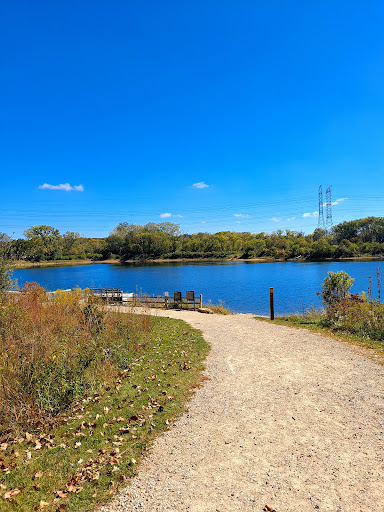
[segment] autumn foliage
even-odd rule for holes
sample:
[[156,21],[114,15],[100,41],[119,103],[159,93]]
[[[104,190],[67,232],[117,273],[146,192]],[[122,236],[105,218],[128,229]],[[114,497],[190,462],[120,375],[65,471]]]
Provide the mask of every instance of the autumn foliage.
[[83,295],[80,290],[69,293],[58,293],[52,298],[48,298],[47,292],[36,283],[27,283],[19,293],[3,295],[0,301],[0,438],[14,434],[16,424],[19,428],[30,427],[44,417],[53,416],[67,409],[76,398],[104,388],[113,380],[118,371],[128,368],[136,353],[146,347],[146,334],[150,329],[150,322],[147,316],[118,315],[105,311],[92,297],[90,293]]

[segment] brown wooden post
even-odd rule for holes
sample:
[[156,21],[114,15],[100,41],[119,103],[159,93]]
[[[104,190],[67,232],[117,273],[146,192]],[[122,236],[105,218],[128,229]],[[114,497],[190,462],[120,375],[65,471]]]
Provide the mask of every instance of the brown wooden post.
[[168,309],[168,299],[169,295],[168,292],[164,292],[165,300],[165,309]]
[[202,294],[200,294],[199,299],[199,308],[201,309],[203,306],[202,298]]
[[270,287],[270,319],[273,320],[274,320],[274,294],[273,287]]

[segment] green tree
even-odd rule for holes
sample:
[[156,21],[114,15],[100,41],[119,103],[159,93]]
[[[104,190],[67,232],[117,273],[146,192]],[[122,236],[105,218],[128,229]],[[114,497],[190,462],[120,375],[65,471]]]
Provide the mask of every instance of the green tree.
[[14,270],[13,262],[12,239],[4,233],[0,233],[0,292],[3,292],[8,289],[12,287],[13,283],[11,277]]
[[55,259],[61,255],[61,239],[59,230],[47,225],[39,225],[37,226],[33,226],[24,231],[24,236],[31,242],[32,258],[38,261]]

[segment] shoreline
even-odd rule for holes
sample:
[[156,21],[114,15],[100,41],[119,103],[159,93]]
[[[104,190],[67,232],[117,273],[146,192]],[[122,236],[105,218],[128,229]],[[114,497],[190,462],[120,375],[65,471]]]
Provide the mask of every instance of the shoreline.
[[384,257],[372,256],[355,256],[357,257],[333,258],[327,258],[319,260],[296,259],[288,259],[288,260],[269,258],[188,258],[179,258],[175,259],[167,258],[162,258],[150,260],[146,259],[140,260],[127,260],[123,262],[115,259],[110,259],[97,261],[89,260],[60,260],[50,261],[32,262],[21,260],[16,260],[14,264],[14,269],[39,268],[61,266],[59,267],[68,266],[100,264],[108,264],[123,265],[127,263],[147,264],[189,262],[239,262],[261,263],[284,262],[299,262],[330,261],[384,261]]

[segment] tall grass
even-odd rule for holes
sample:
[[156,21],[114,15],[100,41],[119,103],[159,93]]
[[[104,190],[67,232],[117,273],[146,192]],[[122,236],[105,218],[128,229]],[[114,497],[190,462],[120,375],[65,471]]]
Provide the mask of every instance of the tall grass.
[[45,290],[35,283],[27,283],[19,294],[3,294],[0,298],[0,439],[17,436],[17,429],[32,428],[44,418],[52,417],[65,410],[79,397],[103,389],[111,383],[119,371],[128,368],[134,357],[146,347],[148,334],[151,329],[151,318],[147,315],[120,315],[108,312],[88,293],[83,297],[80,290],[69,293],[57,293],[53,299],[49,299]]
[[380,341],[384,341],[384,304],[378,300],[370,299],[366,297],[353,296],[342,300],[328,308],[326,313],[321,320],[320,325],[330,327],[334,330],[346,331],[359,336]]

